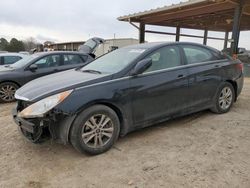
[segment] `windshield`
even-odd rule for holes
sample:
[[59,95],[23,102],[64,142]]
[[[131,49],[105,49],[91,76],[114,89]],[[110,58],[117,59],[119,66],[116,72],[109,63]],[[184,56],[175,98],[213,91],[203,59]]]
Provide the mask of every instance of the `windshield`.
[[34,59],[38,57],[38,54],[34,54],[32,55],[26,56],[22,59],[11,65],[9,66],[15,68],[20,68],[24,66]]
[[116,73],[120,71],[130,64],[130,63],[142,54],[145,50],[146,49],[140,49],[122,48],[124,49],[119,49],[109,53],[99,58],[87,65],[81,69],[80,70],[85,72],[90,70],[95,71],[106,74],[111,74]]

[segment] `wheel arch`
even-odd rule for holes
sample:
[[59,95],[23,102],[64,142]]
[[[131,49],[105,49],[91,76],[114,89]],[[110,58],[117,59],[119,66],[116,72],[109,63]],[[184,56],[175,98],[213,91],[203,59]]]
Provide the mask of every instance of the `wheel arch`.
[[102,105],[106,106],[110,108],[116,113],[118,117],[120,122],[121,128],[122,129],[124,121],[124,120],[121,109],[115,105],[111,103],[107,102],[99,102],[94,104],[95,105]]
[[[235,93],[235,94],[234,98],[235,96],[234,103],[237,99],[237,83],[235,81],[231,80],[226,80],[222,81],[220,84],[219,83],[217,88],[215,94],[212,100],[213,100],[213,104],[211,108],[209,109],[213,112],[219,114],[223,113],[228,112],[228,111],[230,108],[226,111],[221,111],[219,108],[218,110],[217,98],[220,93],[218,92],[222,92],[219,90],[223,89],[223,88],[226,84],[232,86],[233,89]],[[233,104],[233,101],[232,102]],[[232,104],[231,105],[232,107]]]
[[64,144],[71,142],[70,141],[69,135],[70,137],[70,132],[74,123],[74,122],[79,114],[86,109],[96,105],[103,105],[108,107],[114,111],[117,115],[119,119],[120,123],[120,131],[119,135],[122,136],[126,135],[127,134],[129,129],[128,128],[127,118],[123,115],[123,112],[121,108],[109,101],[101,100],[97,100],[99,101],[93,101],[85,105],[75,113],[75,114],[72,118],[68,118],[71,119],[68,123],[62,124],[60,125],[62,126],[61,129],[63,129],[59,132],[63,133],[61,138]]
[[3,80],[5,81],[1,81],[0,84],[7,83],[13,83],[17,85],[18,87],[22,87],[21,86],[18,82],[11,80]]
[[238,100],[237,99],[237,91],[238,89],[237,82],[236,82],[232,80],[227,80],[225,81],[229,83],[233,86],[235,94],[235,98],[234,101]]

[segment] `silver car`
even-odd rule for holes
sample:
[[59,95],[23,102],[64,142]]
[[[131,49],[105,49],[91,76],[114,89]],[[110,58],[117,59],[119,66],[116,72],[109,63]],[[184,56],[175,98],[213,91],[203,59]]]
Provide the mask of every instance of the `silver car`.
[[22,54],[18,53],[1,53],[0,56],[0,65],[7,65],[15,63],[20,60],[27,56],[27,55]]

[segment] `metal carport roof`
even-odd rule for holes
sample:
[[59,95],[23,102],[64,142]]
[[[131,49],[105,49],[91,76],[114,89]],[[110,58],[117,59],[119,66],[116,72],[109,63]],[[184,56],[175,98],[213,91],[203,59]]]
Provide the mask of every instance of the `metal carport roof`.
[[[238,54],[238,47],[240,32],[246,30],[250,30],[250,0],[189,0],[189,1],[176,4],[146,11],[119,17],[118,20],[123,21],[129,22],[139,30],[139,40],[141,43],[145,42],[145,32],[152,33],[171,35],[176,35],[176,41],[180,41],[180,36],[193,37],[203,38],[203,44],[207,44],[207,39],[213,39],[224,40],[224,48],[228,47],[227,46],[229,33],[232,31],[231,48],[232,54]],[[145,25],[152,25],[163,26],[176,27],[176,33],[172,33],[155,31],[145,30]],[[204,30],[204,37],[187,34],[180,34],[180,28],[199,29]],[[225,39],[219,38],[208,37],[208,30],[215,31],[225,31]],[[138,27],[132,22],[139,23],[139,27]]]
[[[163,26],[178,27],[194,29],[198,29],[218,31],[233,31],[233,22],[235,9],[239,4],[240,1],[236,0],[189,0],[191,1],[184,2],[177,4],[172,5],[137,13],[119,17],[118,20],[122,21],[142,23],[146,24]],[[243,6],[242,14],[241,19],[240,30],[250,30],[250,0],[245,0]]]

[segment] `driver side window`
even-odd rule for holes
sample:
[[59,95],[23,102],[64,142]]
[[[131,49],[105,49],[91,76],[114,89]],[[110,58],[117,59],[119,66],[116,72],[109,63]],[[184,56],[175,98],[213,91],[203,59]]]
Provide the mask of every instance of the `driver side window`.
[[169,47],[164,47],[157,50],[151,54],[146,58],[151,58],[152,60],[152,65],[144,72],[149,72],[171,68],[176,67],[181,65],[181,58],[179,50],[179,48],[174,46],[167,46]]
[[50,55],[45,57],[44,57],[35,62],[34,64],[37,65],[38,69],[46,68],[55,67],[59,66],[60,64],[60,55]]

